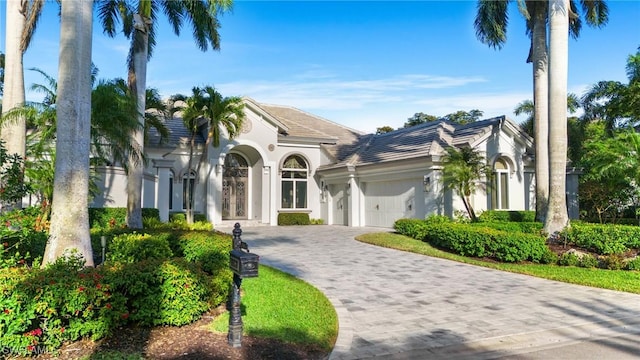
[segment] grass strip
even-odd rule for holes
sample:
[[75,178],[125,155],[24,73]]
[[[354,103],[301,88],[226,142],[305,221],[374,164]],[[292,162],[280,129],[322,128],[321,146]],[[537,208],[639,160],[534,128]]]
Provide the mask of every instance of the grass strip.
[[[338,321],[336,312],[329,300],[319,290],[307,283],[288,274],[267,266],[260,265],[259,272],[259,277],[244,279],[241,286],[242,292],[241,305],[244,334],[251,336],[275,339],[290,343],[316,345],[325,350],[330,351],[337,337],[338,331]],[[228,332],[228,313],[224,313],[213,321],[212,328],[218,332]]]

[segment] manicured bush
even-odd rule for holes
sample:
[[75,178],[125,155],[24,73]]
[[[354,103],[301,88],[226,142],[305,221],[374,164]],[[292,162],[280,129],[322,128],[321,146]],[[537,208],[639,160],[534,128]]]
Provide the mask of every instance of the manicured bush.
[[309,214],[305,213],[278,213],[278,225],[284,226],[293,225],[309,225],[310,221]]
[[624,225],[600,224],[576,223],[572,223],[572,225],[561,234],[566,237],[569,244],[584,248],[602,255],[621,254],[631,249],[640,249],[640,227]]
[[488,257],[507,262],[518,262],[527,260],[535,262],[546,262],[553,259],[543,237],[531,234],[513,233],[467,224],[450,223],[446,226],[430,225],[425,228],[426,232],[425,240],[435,246],[453,251],[463,256],[482,257]]
[[517,232],[531,234],[542,234],[543,228],[543,224],[539,222],[515,222],[495,221],[487,222],[474,223],[474,226],[483,227],[487,227],[498,230],[509,232]]
[[425,239],[426,233],[426,228],[428,225],[424,220],[408,218],[402,218],[404,219],[399,219],[394,222],[394,229],[397,233],[422,241]]
[[167,259],[173,256],[167,237],[163,236],[146,234],[140,234],[134,233],[123,234],[119,235],[112,239],[108,245],[107,260],[114,262],[122,262],[131,263],[144,260],[153,259]]
[[191,231],[187,232],[175,232],[174,245],[175,251],[182,256],[188,261],[199,263],[204,271],[213,276],[211,283],[213,291],[213,302],[221,303],[227,298],[232,278],[232,274],[229,268],[229,253],[232,249],[232,244],[231,237],[225,234],[208,231]]
[[488,210],[483,212],[478,216],[478,220],[482,222],[504,221],[519,222],[535,222],[535,211],[518,211],[496,210]]
[[0,269],[0,344],[24,355],[34,352],[37,347],[45,346],[52,351],[58,348],[65,341],[71,341],[86,337],[96,340],[105,336],[123,323],[128,312],[125,306],[125,297],[119,292],[115,291],[105,279],[106,268],[83,268],[84,264],[77,255],[71,253],[68,258],[62,258],[43,269],[36,268],[29,270],[24,268]]
[[212,296],[214,293],[211,276],[202,271],[198,264],[189,262],[183,259],[175,258],[166,260],[154,259],[127,264],[123,263],[115,264],[109,268],[107,280],[112,284],[114,290],[125,295],[127,299],[126,304],[129,312],[127,316],[128,320],[142,325],[185,325],[197,319],[208,309],[219,304]]
[[580,262],[580,259],[576,253],[572,252],[565,252],[560,256],[558,260],[558,264],[564,266],[578,266]]

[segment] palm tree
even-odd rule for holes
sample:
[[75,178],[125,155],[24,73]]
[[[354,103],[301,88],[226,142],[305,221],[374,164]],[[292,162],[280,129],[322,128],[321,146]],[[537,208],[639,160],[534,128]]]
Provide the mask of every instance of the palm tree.
[[481,180],[491,175],[491,169],[486,163],[486,159],[475,150],[468,147],[464,147],[457,149],[453,147],[449,147],[446,154],[443,159],[443,166],[442,173],[443,177],[444,189],[455,191],[462,200],[471,220],[475,222],[477,218],[470,201],[470,196],[475,193],[478,189],[486,189],[486,184]]
[[[190,22],[193,28],[193,35],[197,45],[201,50],[206,51],[210,45],[213,50],[218,50],[220,45],[218,32],[219,24],[216,16],[231,8],[232,0],[141,0],[135,1],[115,0],[101,3],[99,10],[99,17],[108,36],[115,36],[116,30],[116,23],[122,19],[124,35],[131,40],[131,45],[128,60],[128,83],[132,93],[135,93],[138,106],[138,120],[143,129],[145,120],[144,115],[145,105],[147,60],[151,57],[153,48],[156,43],[157,21],[158,13],[161,7],[175,33],[179,35],[183,20]],[[132,159],[129,163],[127,190],[128,195],[127,206],[127,225],[131,228],[142,228],[141,197],[143,166]],[[142,131],[137,131],[131,134],[135,143],[143,150],[144,135]]]
[[[188,166],[189,171],[192,167],[192,159],[195,146],[195,137],[199,130],[205,125],[207,133],[204,147],[200,155],[195,172],[196,174],[200,174],[201,165],[206,161],[208,150],[210,146],[219,147],[221,138],[224,131],[228,139],[232,139],[239,135],[242,125],[245,119],[244,104],[240,97],[223,97],[214,87],[206,86],[202,88],[196,87],[192,88],[192,96],[186,99],[186,105],[183,110],[183,120],[186,127],[191,131],[190,146],[190,154]],[[187,222],[193,223],[193,214],[191,194],[192,194],[192,183],[188,181],[186,194],[187,214]]]
[[556,234],[569,225],[565,191],[566,186],[567,134],[567,124],[566,119],[567,97],[568,57],[568,43],[569,13],[570,7],[569,0],[549,0],[549,7],[549,137],[548,142],[550,165],[549,169],[550,175],[550,188],[548,208],[544,224],[544,229],[547,234],[552,235]]
[[55,172],[50,234],[42,261],[43,266],[50,263],[74,250],[84,259],[86,266],[94,266],[90,234],[89,230],[88,205],[91,98],[91,56],[93,8],[93,0],[61,2],[61,26],[58,86],[58,97],[56,103],[57,123]]
[[[6,39],[5,46],[3,80],[4,86],[2,104],[2,115],[12,109],[20,107],[25,103],[24,72],[23,65],[23,55],[28,47],[40,16],[45,0],[6,0]],[[6,122],[0,130],[0,137],[5,140],[8,152],[18,154],[24,159],[26,154],[26,123],[24,118],[19,118],[11,122]]]
[[[548,64],[547,37],[546,26],[548,18],[548,5],[546,1],[527,0],[523,2],[518,1],[519,9],[527,20],[527,33],[531,38],[531,45],[526,62],[533,62],[533,79],[534,93],[533,97],[534,111],[534,129],[536,161],[536,219],[543,222],[547,212],[549,188],[549,158],[547,141],[548,137],[548,77],[547,68]],[[478,10],[474,24],[476,29],[476,34],[480,41],[494,48],[501,48],[506,41],[506,28],[508,24],[508,15],[507,11],[509,0],[479,0],[478,5]],[[586,14],[586,20],[589,25],[600,26],[607,22],[608,14],[606,3],[602,0],[589,1],[580,0],[582,7]],[[575,2],[571,0],[570,7],[572,14],[569,30],[574,38],[578,37],[581,27],[581,19],[576,14],[577,9]]]

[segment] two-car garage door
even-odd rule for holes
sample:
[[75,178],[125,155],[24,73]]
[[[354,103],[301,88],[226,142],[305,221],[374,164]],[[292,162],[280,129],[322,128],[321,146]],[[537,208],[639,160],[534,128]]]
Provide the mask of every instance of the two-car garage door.
[[[416,206],[423,198],[422,193],[416,191],[421,189],[421,182],[418,180],[399,180],[394,181],[366,182],[363,187],[365,207],[364,212],[366,226],[385,227],[392,227],[395,221],[400,218],[415,217],[416,211]],[[421,198],[416,202],[416,193]]]

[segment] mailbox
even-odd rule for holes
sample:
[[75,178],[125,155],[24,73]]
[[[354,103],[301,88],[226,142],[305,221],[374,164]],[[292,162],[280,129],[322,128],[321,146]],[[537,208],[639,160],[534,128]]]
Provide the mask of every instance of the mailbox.
[[236,249],[235,249],[230,252],[230,268],[234,273],[242,278],[253,277],[257,277],[258,275],[259,256],[255,254]]

